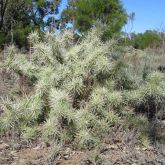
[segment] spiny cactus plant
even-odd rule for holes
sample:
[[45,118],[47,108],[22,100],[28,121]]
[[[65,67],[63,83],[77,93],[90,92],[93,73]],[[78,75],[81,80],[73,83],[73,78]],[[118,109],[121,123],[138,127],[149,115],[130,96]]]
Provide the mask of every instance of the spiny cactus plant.
[[77,43],[74,42],[74,34],[70,31],[65,31],[57,35],[46,33],[41,39],[36,32],[32,33],[29,37],[30,46],[32,46],[29,54],[22,54],[12,46],[8,48],[6,61],[2,66],[8,69],[12,70],[17,74],[24,77],[27,81],[31,88],[31,92],[25,93],[21,97],[14,101],[1,102],[4,113],[0,120],[1,125],[0,130],[10,132],[18,132],[19,136],[26,139],[33,139],[38,136],[42,136],[46,141],[59,142],[64,144],[69,143],[73,143],[82,148],[91,148],[100,143],[104,136],[110,132],[110,128],[123,123],[124,115],[124,107],[132,107],[138,110],[137,105],[141,105],[146,103],[150,103],[151,96],[154,96],[156,103],[164,104],[164,92],[160,89],[165,89],[163,77],[160,73],[153,73],[148,77],[147,82],[143,82],[142,74],[135,73],[131,63],[127,63],[123,57],[124,55],[122,51],[116,57],[116,52],[118,48],[117,43],[113,40],[103,43],[101,40],[101,34],[98,30],[94,28],[83,38]]
[[99,141],[103,127],[107,128],[118,121],[118,116],[113,111],[113,109],[119,107],[122,101],[122,98],[118,100],[117,97],[120,96],[120,92],[109,93],[113,88],[106,88],[99,82],[98,75],[108,75],[115,65],[111,56],[114,42],[103,43],[100,38],[100,36],[96,29],[94,29],[79,43],[73,43],[73,33],[70,31],[66,31],[59,35],[55,36],[49,33],[46,33],[43,39],[39,38],[36,32],[32,33],[29,37],[30,42],[32,46],[29,59],[28,54],[22,54],[19,52],[12,46],[8,48],[7,59],[3,66],[19,74],[25,76],[31,84],[32,88],[31,92],[25,95],[15,102],[2,103],[5,117],[1,119],[2,125],[2,129],[11,132],[15,127],[24,138],[32,138],[36,135],[37,129],[36,130],[37,125],[42,124],[42,134],[45,139],[50,140],[59,140],[65,142],[74,141],[82,147],[94,145],[94,143]]
[[157,113],[160,113],[161,111],[162,115],[165,110],[165,75],[162,73],[158,72],[154,72],[148,75],[150,76],[147,77],[147,81],[139,88],[138,89],[127,93],[126,95],[129,103],[135,107],[135,111],[138,113],[143,113],[147,114],[148,118],[151,119],[155,118]]

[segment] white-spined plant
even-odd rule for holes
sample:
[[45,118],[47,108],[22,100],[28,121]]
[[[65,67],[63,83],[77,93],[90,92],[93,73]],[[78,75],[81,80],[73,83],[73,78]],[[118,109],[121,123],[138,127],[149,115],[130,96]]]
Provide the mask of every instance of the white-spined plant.
[[13,45],[8,48],[6,61],[2,66],[15,72],[19,76],[23,76],[31,85],[31,92],[24,94],[14,102],[3,102],[4,118],[1,118],[2,130],[10,132],[17,128],[17,130],[22,137],[32,139],[36,136],[36,127],[40,125],[42,134],[45,140],[60,141],[64,143],[69,142],[76,142],[83,148],[90,145],[94,146],[94,143],[99,140],[102,127],[107,128],[117,121],[117,116],[112,109],[120,104],[115,98],[115,92],[111,98],[108,92],[112,90],[112,88],[102,87],[98,76],[101,75],[108,75],[114,66],[113,60],[110,53],[113,49],[114,42],[103,43],[100,38],[101,34],[96,29],[92,29],[79,43],[74,43],[74,34],[70,31],[65,31],[57,35],[46,33],[43,38],[40,38],[37,32],[32,33],[28,38],[31,46],[29,54],[23,54],[16,49]]
[[[114,40],[106,42],[102,42],[101,38],[101,34],[95,27],[84,37],[79,40],[79,42],[75,42],[73,31],[64,31],[57,35],[46,33],[41,39],[36,31],[29,36],[29,40],[31,48],[29,53],[23,54],[17,50],[14,46],[10,46],[7,51],[7,57],[5,63],[1,66],[13,71],[19,76],[23,77],[30,86],[31,90],[23,94],[16,101],[2,102],[3,113],[3,117],[0,117],[0,130],[8,132],[17,131],[19,135],[23,138],[32,140],[36,137],[41,134],[45,141],[56,142],[61,144],[73,143],[82,148],[91,148],[96,146],[111,129],[109,128],[120,125],[125,117],[123,112],[125,106],[137,109],[137,106],[149,102],[152,95],[156,99],[156,103],[164,104],[165,86],[164,75],[156,72],[150,75],[144,83],[141,71],[135,72],[134,67],[123,58],[124,53],[119,51],[117,44]],[[40,128],[38,132],[37,126]],[[117,50],[117,56],[115,53]]]

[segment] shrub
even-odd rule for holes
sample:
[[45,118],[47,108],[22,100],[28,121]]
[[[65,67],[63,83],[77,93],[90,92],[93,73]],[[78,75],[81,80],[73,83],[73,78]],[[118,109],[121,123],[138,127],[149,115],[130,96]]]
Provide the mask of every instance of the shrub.
[[99,140],[103,127],[107,128],[116,122],[118,117],[117,114],[113,113],[113,110],[119,107],[122,101],[122,96],[120,100],[116,99],[121,94],[118,92],[114,92],[110,95],[109,91],[112,90],[105,87],[102,88],[97,76],[101,74],[106,75],[113,67],[113,59],[111,59],[109,51],[112,51],[113,43],[102,43],[100,36],[96,29],[94,29],[79,43],[73,43],[73,33],[70,31],[66,31],[59,35],[55,36],[49,33],[46,33],[43,39],[39,38],[36,32],[32,33],[29,37],[29,40],[32,46],[30,54],[22,54],[12,46],[8,48],[6,61],[3,66],[15,72],[20,76],[25,76],[29,81],[33,87],[29,94],[27,94],[15,102],[5,103],[3,104],[3,108],[5,117],[0,121],[4,124],[4,129],[9,132],[16,128],[23,137],[31,139],[35,136],[36,126],[42,123],[42,133],[45,139],[64,141],[62,142],[74,141],[79,144],[80,147],[93,147]]
[[129,92],[125,95],[127,95],[128,102],[132,104],[135,108],[135,111],[138,113],[146,113],[149,119],[153,119],[159,111],[162,111],[163,113],[165,106],[165,90],[164,92],[165,87],[164,74],[162,73],[156,72],[152,72],[147,78],[147,82],[144,84],[138,89],[134,91]]
[[[7,58],[5,62],[2,66],[13,71],[19,76],[23,76],[31,88],[30,93],[22,93],[21,97],[14,101],[7,101],[2,103],[3,112],[3,117],[0,117],[0,130],[10,132],[8,133],[16,132],[26,140],[32,140],[41,134],[45,141],[54,142],[65,144],[72,143],[77,144],[77,147],[91,149],[100,143],[105,136],[110,133],[112,127],[117,128],[121,123],[124,130],[125,121],[129,123],[129,129],[137,128],[136,131],[141,131],[141,126],[146,122],[145,118],[133,116],[129,116],[129,112],[125,111],[126,108],[132,108],[138,113],[143,112],[148,114],[149,119],[153,118],[156,114],[156,110],[164,111],[165,89],[164,73],[154,72],[146,76],[146,79],[143,79],[143,69],[137,71],[139,66],[134,67],[131,62],[128,62],[125,57],[125,51],[120,48],[114,40],[109,41],[104,44],[101,40],[101,33],[94,28],[78,43],[74,43],[73,33],[70,31],[65,31],[55,36],[47,32],[44,37],[40,38],[36,32],[33,33],[28,37],[32,47],[29,54],[23,54],[17,50],[14,46],[10,46],[7,51]],[[142,63],[143,58],[138,60]],[[147,131],[143,130],[144,135]],[[41,127],[38,131],[37,127]]]

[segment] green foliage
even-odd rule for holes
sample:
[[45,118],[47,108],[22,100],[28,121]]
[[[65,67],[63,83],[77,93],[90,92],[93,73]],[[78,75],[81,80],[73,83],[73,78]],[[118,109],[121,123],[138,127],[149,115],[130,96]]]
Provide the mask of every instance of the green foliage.
[[25,140],[27,139],[28,140],[32,140],[36,139],[38,135],[38,131],[37,128],[33,127],[26,127],[22,128],[22,135]]
[[148,135],[143,133],[144,134],[140,134],[139,137],[139,139],[143,146],[147,148],[148,146],[149,148],[150,142]]
[[102,36],[103,39],[106,40],[110,38],[114,33],[118,33],[126,22],[127,18],[127,15],[124,9],[120,0],[104,0],[100,1],[96,0],[79,0],[77,1],[70,1],[70,4],[68,8],[63,13],[63,19],[65,19],[69,21],[72,21],[75,28],[79,30],[81,32],[85,32],[94,26],[98,22],[105,25],[104,32]]
[[[21,47],[25,47],[28,45],[27,41],[27,37],[29,33],[33,30],[37,30],[39,31],[43,30],[46,26],[50,26],[50,20],[55,22],[56,21],[52,19],[52,14],[56,14],[58,13],[58,9],[60,2],[60,0],[55,0],[51,1],[45,0],[25,0],[27,1],[21,0],[16,0],[18,1],[13,0],[7,1],[9,0],[1,0],[0,5],[0,12],[1,10],[0,17],[0,32],[1,30],[0,39],[0,44],[13,43],[13,42],[21,48]],[[52,28],[55,28],[54,25],[52,25]],[[49,18],[50,19],[45,19],[45,17]]]
[[143,33],[137,33],[139,34],[132,33],[129,38],[126,36],[123,38],[121,43],[126,45],[130,45],[137,49],[143,49],[141,50],[148,48],[156,48],[161,46],[161,37],[157,31],[154,31],[148,30]]
[[[142,36],[142,38],[138,38],[141,40],[139,42],[137,38],[137,42],[135,38],[135,46],[139,44],[139,48],[144,49],[148,47],[152,48],[156,48],[156,47],[160,46],[160,37],[156,32],[152,31],[146,31]],[[140,43],[141,41],[141,45]]]
[[95,137],[94,138],[88,130],[82,130],[84,129],[80,130],[76,137],[76,140],[78,144],[81,148],[86,148],[91,149],[96,146],[98,142],[96,141],[98,141]]

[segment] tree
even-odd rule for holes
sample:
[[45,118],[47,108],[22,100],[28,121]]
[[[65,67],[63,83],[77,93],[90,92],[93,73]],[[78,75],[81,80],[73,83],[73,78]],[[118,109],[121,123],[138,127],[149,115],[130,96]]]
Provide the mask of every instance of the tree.
[[148,31],[146,31],[143,33],[136,34],[133,36],[132,36],[131,40],[131,44],[133,44],[133,47],[140,49],[150,48],[154,48],[159,47],[161,43],[161,39],[159,35],[156,31],[146,30]]
[[[25,45],[26,40],[28,33],[29,33],[33,30],[40,30],[40,29],[44,30],[45,26],[49,26],[51,21],[55,22],[54,17],[53,15],[58,13],[58,9],[60,2],[60,0],[54,0],[50,1],[46,0],[26,0],[28,1],[22,0],[16,0],[18,1],[12,0],[1,0],[0,3],[0,30],[1,44],[5,42],[12,42],[12,38],[14,38],[14,41],[21,47]],[[54,26],[54,22],[53,24],[50,26]]]
[[103,38],[106,39],[110,37],[115,33],[119,32],[127,20],[127,15],[124,9],[120,0],[82,0],[74,1],[76,0],[71,0],[68,7],[63,13],[63,17],[62,17],[64,21],[73,23],[74,28],[78,29],[79,32],[85,32],[95,25],[97,23],[95,22],[100,22],[102,24],[106,25],[106,28],[104,30]]
[[120,44],[123,45],[132,46],[137,49],[155,48],[160,47],[163,43],[161,37],[162,37],[160,33],[157,31],[147,30],[143,33],[133,33],[127,34],[129,33],[123,33],[121,38],[120,39]]

